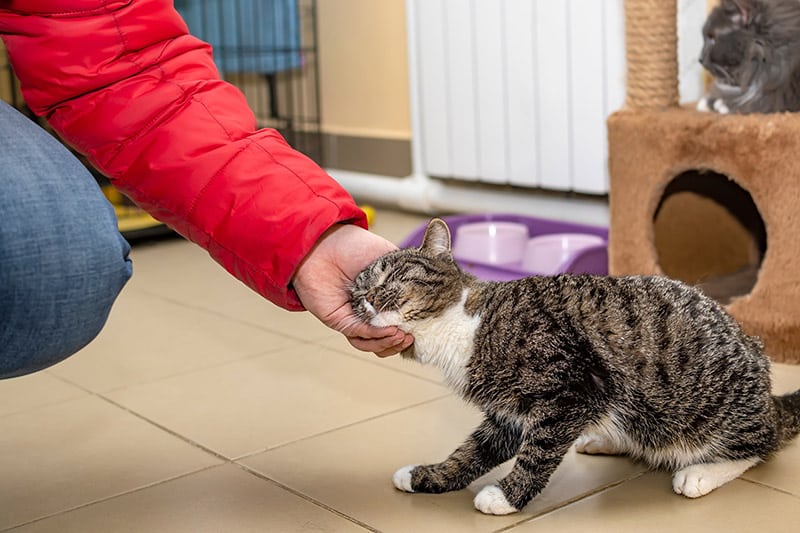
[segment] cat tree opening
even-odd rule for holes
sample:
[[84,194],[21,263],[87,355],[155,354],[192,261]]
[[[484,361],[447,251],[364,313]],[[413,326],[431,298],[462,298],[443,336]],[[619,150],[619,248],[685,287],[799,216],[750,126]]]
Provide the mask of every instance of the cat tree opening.
[[684,172],[673,179],[664,190],[653,217],[654,236],[653,240],[660,268],[668,276],[700,287],[705,293],[723,303],[728,303],[734,298],[749,294],[756,283],[759,269],[767,248],[767,234],[764,221],[750,193],[725,175],[709,170],[702,169]]

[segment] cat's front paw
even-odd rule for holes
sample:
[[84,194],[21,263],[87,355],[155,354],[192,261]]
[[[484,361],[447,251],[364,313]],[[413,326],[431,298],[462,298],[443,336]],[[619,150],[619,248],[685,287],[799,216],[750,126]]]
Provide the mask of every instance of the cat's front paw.
[[392,482],[397,489],[406,492],[415,492],[412,486],[411,476],[412,472],[417,465],[408,465],[397,470],[392,477]]
[[722,114],[729,114],[730,110],[722,99],[717,99],[713,104],[713,108],[717,113]]
[[696,105],[696,110],[702,112],[715,112],[719,114],[730,114],[730,109],[721,98],[704,97],[699,99]]
[[504,515],[518,512],[518,509],[511,505],[506,498],[501,488],[496,485],[490,485],[485,487],[475,496],[474,505],[476,509],[485,514],[500,515]]

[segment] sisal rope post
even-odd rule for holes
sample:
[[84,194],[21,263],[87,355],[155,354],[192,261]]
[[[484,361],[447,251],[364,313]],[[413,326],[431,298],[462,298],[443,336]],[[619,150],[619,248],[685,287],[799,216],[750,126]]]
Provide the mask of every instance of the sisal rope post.
[[631,109],[660,109],[677,106],[679,102],[678,83],[677,34],[677,0],[625,0],[625,22],[627,73],[627,89],[626,108]]

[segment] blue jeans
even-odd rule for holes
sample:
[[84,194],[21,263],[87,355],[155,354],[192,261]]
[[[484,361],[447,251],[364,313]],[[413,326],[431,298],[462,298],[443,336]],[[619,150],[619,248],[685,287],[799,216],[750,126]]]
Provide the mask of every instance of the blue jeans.
[[93,177],[69,151],[49,134],[8,105],[0,101],[0,378],[20,376],[48,367],[73,354],[94,339],[105,323],[113,303],[132,272],[128,244],[118,232],[115,215]]

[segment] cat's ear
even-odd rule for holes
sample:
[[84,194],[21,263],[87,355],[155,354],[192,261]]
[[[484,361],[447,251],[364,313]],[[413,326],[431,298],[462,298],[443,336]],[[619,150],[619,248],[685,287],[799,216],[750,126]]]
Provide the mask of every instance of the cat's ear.
[[738,9],[741,17],[740,23],[744,26],[748,25],[750,22],[757,4],[758,4],[759,0],[731,0],[732,4]]
[[447,225],[442,219],[434,218],[429,222],[420,250],[425,251],[434,256],[445,254],[450,255],[451,251],[451,237],[449,229]]

